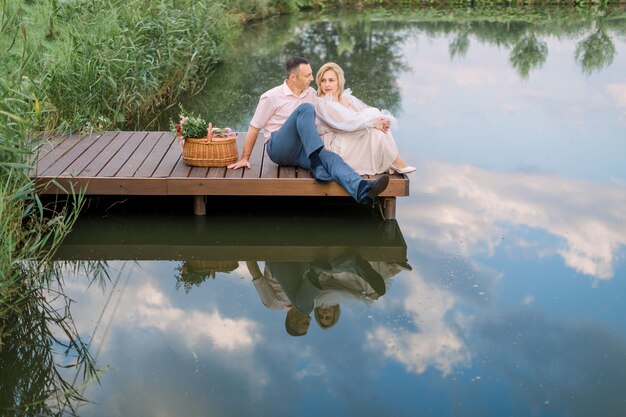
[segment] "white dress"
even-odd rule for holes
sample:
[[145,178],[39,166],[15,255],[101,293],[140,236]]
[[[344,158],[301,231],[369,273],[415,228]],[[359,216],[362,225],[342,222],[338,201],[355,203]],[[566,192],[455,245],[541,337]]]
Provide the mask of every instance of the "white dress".
[[372,127],[372,122],[381,116],[390,119],[393,125],[396,119],[387,112],[371,107],[352,95],[350,90],[346,89],[343,93],[351,108],[342,105],[330,95],[316,98],[316,127],[324,143],[325,148],[340,155],[348,165],[361,175],[372,175],[387,172],[390,168],[392,163],[398,156],[398,148],[390,131],[386,133]]

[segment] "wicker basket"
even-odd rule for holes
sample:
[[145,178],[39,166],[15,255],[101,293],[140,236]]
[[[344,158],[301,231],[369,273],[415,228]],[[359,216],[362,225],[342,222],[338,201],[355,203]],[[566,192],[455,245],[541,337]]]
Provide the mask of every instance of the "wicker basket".
[[[183,146],[182,157],[185,163],[190,166],[211,167],[224,167],[238,160],[238,154],[236,141],[237,137],[234,134],[224,138],[211,135],[204,138],[185,138]],[[208,132],[212,132],[212,125],[209,124]]]
[[236,269],[239,265],[238,261],[231,261],[209,260],[190,260],[184,263],[188,266],[190,271],[199,272],[212,273],[213,275],[217,272],[230,272]]
[[215,280],[217,273],[229,273],[236,269],[240,264],[236,261],[202,260],[189,260],[183,262],[177,269],[178,273],[176,279],[177,279],[176,288],[184,287],[185,292],[189,292],[194,285],[197,286],[201,285],[204,281],[210,278]]

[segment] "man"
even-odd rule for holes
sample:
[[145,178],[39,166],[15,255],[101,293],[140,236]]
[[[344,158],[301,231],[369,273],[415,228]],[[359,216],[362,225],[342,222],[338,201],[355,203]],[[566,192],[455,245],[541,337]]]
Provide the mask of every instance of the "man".
[[270,309],[283,310],[287,311],[285,319],[285,330],[292,336],[301,336],[307,334],[311,320],[310,314],[313,310],[315,297],[322,291],[313,285],[306,277],[310,266],[309,262],[265,262],[265,271],[262,272],[255,261],[247,261],[246,264],[252,276],[253,282],[263,304]]
[[227,167],[231,169],[251,168],[249,159],[259,133],[263,130],[268,155],[273,162],[286,166],[298,166],[310,170],[313,177],[320,182],[337,181],[358,203],[370,203],[388,186],[389,178],[386,174],[374,180],[364,180],[336,154],[325,149],[315,126],[315,112],[314,107],[316,92],[309,86],[314,77],[308,60],[301,57],[291,57],[285,63],[286,78],[284,83],[264,93],[260,99],[246,135],[241,159]]

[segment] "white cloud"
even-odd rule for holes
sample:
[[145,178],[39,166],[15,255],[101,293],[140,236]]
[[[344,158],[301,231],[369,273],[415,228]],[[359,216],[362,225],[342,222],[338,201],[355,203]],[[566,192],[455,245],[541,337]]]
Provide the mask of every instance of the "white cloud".
[[[108,347],[107,334],[109,326],[136,330],[150,328],[157,329],[183,342],[192,351],[194,346],[206,344],[223,351],[232,351],[253,348],[261,339],[258,323],[246,318],[225,317],[216,307],[210,311],[178,308],[173,305],[164,291],[155,284],[154,278],[159,273],[168,273],[169,269],[163,267],[163,262],[142,262],[141,265],[133,262],[111,262],[109,268],[113,282],[107,285],[105,290],[108,295],[104,296],[93,289],[86,291],[89,284],[81,277],[77,279],[66,278],[65,292],[69,297],[82,300],[80,304],[73,304],[72,308],[74,320],[79,329],[95,329],[93,342],[104,352]],[[71,276],[69,269],[65,275]]]
[[410,319],[412,328],[396,329],[380,326],[368,333],[367,338],[372,349],[382,351],[386,356],[394,359],[405,366],[408,371],[420,374],[424,372],[432,365],[445,376],[452,372],[455,367],[469,364],[471,356],[459,331],[468,327],[470,320],[460,314],[451,315],[456,299],[453,294],[427,282],[420,276],[414,272],[403,282],[406,287],[403,309]]
[[612,97],[617,105],[617,106],[622,107],[626,107],[626,84],[609,84],[606,88],[608,92]]
[[[577,271],[601,279],[613,278],[613,268],[619,248],[626,245],[626,222],[623,217],[626,206],[626,189],[623,185],[608,182],[604,183],[563,178],[555,175],[495,172],[468,165],[459,165],[431,162],[419,172],[419,182],[412,183],[411,195],[419,195],[411,200],[411,205],[402,207],[400,213],[403,232],[416,238],[433,240],[440,245],[457,244],[467,254],[485,252],[490,255],[504,240],[510,226],[522,226],[543,230],[561,239],[562,244],[556,251],[564,260],[567,265]],[[545,252],[544,248],[537,247],[538,256]]]
[[137,306],[137,320],[140,325],[148,327],[154,327],[170,334],[178,334],[190,347],[198,343],[208,342],[217,348],[225,350],[233,350],[252,347],[260,337],[256,331],[256,323],[245,318],[235,319],[224,317],[216,310],[210,313],[196,310],[190,311],[172,307],[162,292],[150,283],[146,283],[137,290],[137,298],[141,300]]

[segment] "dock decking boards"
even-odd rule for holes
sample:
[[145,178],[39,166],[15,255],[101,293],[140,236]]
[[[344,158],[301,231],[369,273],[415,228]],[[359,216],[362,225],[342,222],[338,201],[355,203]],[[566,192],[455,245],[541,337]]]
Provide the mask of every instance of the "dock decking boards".
[[[76,190],[81,189],[88,195],[187,195],[194,196],[196,214],[203,214],[204,196],[216,195],[229,196],[349,196],[338,183],[320,184],[310,177],[308,170],[296,167],[277,166],[267,155],[262,137],[258,138],[250,160],[252,167],[248,169],[230,170],[224,167],[192,167],[185,164],[181,157],[181,143],[169,132],[133,132],[121,131],[116,132],[101,132],[88,135],[72,135],[46,136],[40,150],[36,167],[31,174],[42,187],[41,194],[67,193],[72,187]],[[389,186],[380,196],[385,218],[395,218],[395,197],[409,195],[409,181],[405,175],[391,175]],[[246,133],[238,133],[238,146],[240,155]]]

